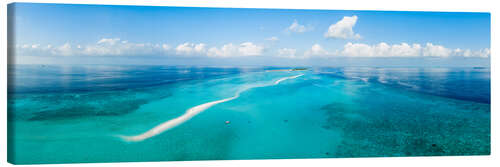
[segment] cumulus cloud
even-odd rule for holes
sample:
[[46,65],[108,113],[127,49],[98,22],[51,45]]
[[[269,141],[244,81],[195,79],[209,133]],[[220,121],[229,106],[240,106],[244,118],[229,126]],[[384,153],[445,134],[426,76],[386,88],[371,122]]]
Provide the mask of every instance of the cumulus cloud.
[[117,38],[102,38],[93,44],[87,45],[76,45],[68,43],[58,46],[53,47],[52,45],[43,46],[39,44],[33,44],[15,45],[16,51],[17,54],[26,55],[42,55],[65,56],[140,56],[145,55],[156,56],[161,55],[194,56],[226,57],[239,56],[261,56],[265,48],[263,46],[255,44],[251,42],[244,42],[240,44],[234,45],[231,43],[224,45],[221,47],[213,47],[209,48],[205,43],[192,43],[188,42],[180,44],[175,47],[171,47],[171,45],[165,44],[137,43],[131,42]]
[[[93,44],[85,45],[66,43],[59,45],[25,44],[18,44],[14,46],[16,50],[16,54],[35,56],[41,55],[68,56],[143,56],[141,55],[156,56],[166,55],[173,56],[199,56],[218,57],[222,58],[227,57],[260,56],[264,53],[265,47],[251,42],[245,42],[238,44],[229,43],[219,47],[215,46],[208,47],[206,43],[194,43],[186,42],[173,47],[167,44],[136,43],[116,38],[103,38]],[[361,43],[353,43],[349,42],[339,49],[332,52],[329,51],[319,44],[314,44],[302,54],[298,54],[297,49],[285,47],[277,50],[277,57],[303,59],[314,57],[321,57],[326,58],[335,56],[338,57],[370,57],[374,58],[381,57],[420,57],[424,58],[428,57],[437,58],[460,57],[467,58],[488,58],[491,53],[489,48],[474,50],[458,48],[453,49],[440,45],[429,43],[423,45],[403,43],[397,44],[388,44],[384,42],[372,45]]]
[[451,56],[458,56],[469,57],[473,57],[488,58],[490,55],[491,54],[490,49],[486,48],[475,51],[471,51],[470,49],[465,49],[465,50],[457,48],[458,49],[453,50],[451,54],[453,55]]
[[[120,38],[103,38],[96,43],[98,44],[104,44],[113,45],[117,43],[118,42],[120,42]],[[125,43],[128,41],[123,41],[121,42]]]
[[290,32],[301,33],[312,30],[312,27],[307,27],[304,25],[299,24],[297,20],[293,20],[295,21],[288,27],[287,27],[285,31]]
[[313,44],[311,48],[304,53],[305,58],[314,57],[324,57],[331,56],[336,54],[336,52],[329,52],[325,50],[322,46],[318,44]]
[[327,38],[349,39],[357,39],[361,38],[361,36],[353,31],[353,28],[356,24],[358,17],[356,16],[349,17],[344,15],[343,19],[334,24],[330,25],[327,31],[324,35]]
[[65,56],[69,56],[73,54],[73,52],[71,44],[67,43],[66,43],[63,45],[58,47],[53,50],[52,51],[53,55],[54,54]]
[[350,43],[345,44],[343,49],[340,54],[340,56],[353,57],[433,57],[444,58],[452,56],[457,57],[474,57],[487,58],[490,54],[489,49],[482,49],[478,51],[474,51],[458,49],[453,49],[447,48],[441,45],[437,45],[430,43],[426,43],[426,45],[422,46],[419,44],[412,44],[412,45],[405,43],[389,45],[389,44],[383,42],[375,45],[371,45],[360,43],[352,43],[348,42]]
[[[346,43],[341,50],[328,51],[319,44],[315,44],[309,49],[305,51],[303,55],[300,56],[296,55],[296,51],[291,52],[285,48],[278,50],[278,56],[289,58],[303,58],[301,59],[316,57],[320,58],[343,57],[352,57],[375,58],[401,57],[406,58],[418,57],[425,58],[425,57],[434,58],[462,57],[469,58],[488,58],[490,55],[490,50],[486,48],[475,51],[471,51],[470,49],[451,49],[443,46],[430,43],[426,43],[425,45],[404,43],[391,45],[383,42],[373,45],[358,43]],[[291,57],[290,53],[294,53]]]
[[205,50],[206,44],[202,43],[197,44],[191,43],[184,43],[179,45],[174,49],[176,50],[176,54],[181,55],[187,55],[200,54],[204,54],[205,52]]
[[18,45],[16,46],[17,48],[28,49],[33,50],[42,49],[41,46],[42,48],[41,44],[26,44],[22,45]]
[[247,56],[257,56],[262,54],[263,48],[264,47],[260,46],[254,44],[250,42],[246,42],[239,45],[241,46],[238,48],[238,50],[242,55]]
[[388,44],[383,42],[376,45],[370,45],[359,43],[354,44],[349,42],[350,43],[345,44],[343,49],[341,53],[343,56],[354,57],[415,57],[420,55],[422,47],[418,44],[414,44],[410,46],[410,45],[405,43],[392,45],[388,45]]
[[278,55],[279,57],[292,58],[300,58],[296,56],[296,49],[288,48],[282,48],[278,50]]
[[439,45],[435,45],[431,43],[427,43],[425,47],[423,49],[423,56],[440,57],[449,57],[452,52],[452,50],[444,47],[444,46]]
[[122,40],[119,38],[102,38],[93,44],[87,45],[78,45],[67,43],[59,46],[55,46],[49,45],[43,46],[39,44],[28,45],[26,44],[18,48],[17,52],[21,54],[40,55],[70,56],[122,56],[145,55],[154,55],[163,54],[170,50],[170,46],[166,44],[135,43]]
[[245,42],[238,45],[234,45],[231,43],[222,46],[221,48],[213,47],[208,50],[207,55],[211,57],[222,57],[243,56],[259,56],[262,54],[264,47],[257,45],[254,44],[250,42]]
[[142,43],[135,43],[122,40],[118,38],[109,39],[103,38],[97,42],[97,44],[81,47],[82,52],[79,53],[86,55],[109,56],[116,56],[125,55],[129,56],[134,55],[148,55],[159,54],[166,51],[160,44]]
[[162,49],[165,51],[167,51],[171,49],[171,46],[167,44],[162,44]]
[[235,46],[231,43],[228,44],[224,45],[220,48],[221,49],[214,47],[210,48],[207,53],[208,56],[215,57],[228,57],[232,55],[236,55],[236,50],[237,50]]

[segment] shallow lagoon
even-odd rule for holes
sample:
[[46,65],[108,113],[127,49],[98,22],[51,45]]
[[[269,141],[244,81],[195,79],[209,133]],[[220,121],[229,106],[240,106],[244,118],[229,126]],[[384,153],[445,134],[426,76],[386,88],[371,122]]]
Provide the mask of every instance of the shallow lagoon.
[[[9,98],[8,102],[9,134],[9,161],[20,164],[37,163],[105,162],[136,161],[197,160],[285,158],[367,157],[396,156],[462,155],[486,155],[490,153],[490,74],[488,69],[460,68],[316,68],[306,71],[277,71],[265,72],[272,67],[225,68],[203,67],[127,66],[20,66],[9,70]],[[272,83],[282,78],[303,74],[303,76],[283,81],[276,85],[252,88],[242,92],[237,99],[215,105],[177,127],[140,142],[123,141],[118,135],[138,135],[164,122],[177,117],[193,106],[230,97],[243,88]]]

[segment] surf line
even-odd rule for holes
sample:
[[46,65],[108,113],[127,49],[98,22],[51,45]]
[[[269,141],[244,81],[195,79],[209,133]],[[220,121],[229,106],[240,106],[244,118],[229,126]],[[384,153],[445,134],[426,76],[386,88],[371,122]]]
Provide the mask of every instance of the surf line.
[[304,74],[294,75],[296,76],[285,77],[278,80],[271,84],[257,85],[245,88],[239,91],[232,97],[227,98],[206,103],[189,108],[184,114],[176,118],[167,121],[162,123],[143,133],[135,136],[126,136],[120,135],[119,137],[126,141],[138,142],[153,137],[177,126],[189,120],[193,117],[204,111],[209,108],[217,104],[222,103],[233,100],[239,97],[241,93],[247,90],[254,88],[260,87],[273,86],[278,84],[283,81],[290,79],[294,79],[303,75]]

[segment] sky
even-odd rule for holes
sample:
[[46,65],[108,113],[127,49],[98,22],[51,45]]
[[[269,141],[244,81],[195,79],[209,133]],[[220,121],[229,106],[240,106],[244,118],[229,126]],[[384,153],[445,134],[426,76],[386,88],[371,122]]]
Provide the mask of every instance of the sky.
[[426,67],[461,66],[490,66],[490,13],[372,11],[260,9],[130,6],[15,3],[8,6],[9,42],[11,63],[20,64],[151,64],[174,65],[235,66],[422,66]]

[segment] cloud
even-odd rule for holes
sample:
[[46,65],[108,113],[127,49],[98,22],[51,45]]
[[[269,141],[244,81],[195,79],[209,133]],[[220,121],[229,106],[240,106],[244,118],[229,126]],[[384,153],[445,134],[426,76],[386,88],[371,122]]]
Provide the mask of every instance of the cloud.
[[242,55],[247,56],[257,56],[262,54],[263,48],[263,47],[252,44],[254,43],[249,42],[245,42],[245,43],[240,44],[239,51]]
[[[114,45],[121,40],[119,39],[121,38],[103,38],[96,43],[98,44],[103,44]],[[125,43],[128,41],[121,41]]]
[[[103,38],[93,45],[89,45],[77,48],[74,49],[74,55],[78,55],[101,56],[124,56],[145,55],[149,55],[160,54],[169,49],[170,48],[163,48],[161,44],[141,43],[135,43],[122,40],[118,38],[109,39]],[[162,44],[165,45],[167,44]]]
[[35,50],[40,48],[42,46],[39,44],[25,44],[23,45],[17,45],[18,48],[27,49],[31,49]]
[[453,50],[443,47],[445,46],[438,45],[434,45],[431,43],[427,43],[425,47],[424,49],[423,47],[423,56],[440,57],[447,57],[451,55],[452,51]]
[[180,44],[173,48],[167,44],[136,43],[119,39],[121,38],[102,38],[93,44],[87,45],[73,45],[69,43],[66,43],[60,46],[52,47],[52,45],[43,46],[39,44],[33,44],[15,45],[16,50],[16,54],[24,55],[61,56],[146,56],[159,56],[163,55],[176,56],[202,56],[217,57],[250,56],[261,56],[264,50],[264,47],[250,42],[244,42],[238,45],[234,45],[231,43],[224,45],[220,48],[212,47],[209,50],[207,45],[203,43],[193,43],[187,42]]
[[344,15],[343,19],[334,24],[330,25],[327,31],[324,35],[327,38],[349,39],[358,39],[362,37],[358,34],[354,33],[353,29],[352,29],[355,25],[357,21],[358,17],[356,16],[349,17]]
[[470,49],[463,50],[458,48],[454,50],[453,50],[451,54],[454,56],[471,57],[477,57],[484,58],[488,58],[490,55],[491,54],[490,49],[486,48],[475,51],[471,51]]
[[476,57],[485,58],[489,57],[490,53],[489,49],[485,48],[478,51],[474,51],[458,49],[450,49],[445,47],[441,45],[437,45],[430,43],[426,43],[426,45],[422,46],[419,44],[412,44],[412,45],[405,43],[389,45],[389,44],[382,42],[375,45],[371,45],[359,43],[352,43],[348,42],[350,43],[345,44],[343,50],[341,51],[339,56],[354,57],[434,57],[438,58],[457,57]]
[[307,27],[303,25],[299,24],[297,20],[293,20],[295,21],[288,27],[287,27],[285,31],[288,32],[302,33],[308,31],[312,30],[312,27]]
[[186,43],[181,44],[179,45],[175,48],[176,52],[176,54],[181,55],[187,55],[200,54],[204,54],[205,52],[205,50],[206,44],[202,43],[197,44],[191,43],[186,42]]
[[[136,43],[116,38],[102,38],[93,44],[85,45],[66,43],[58,46],[37,44],[18,44],[14,46],[16,50],[16,54],[23,56],[123,56],[198,56],[217,57],[221,58],[228,57],[259,56],[263,55],[266,47],[250,42],[245,42],[238,44],[228,43],[220,47],[214,46],[210,47],[204,43],[194,43],[186,42],[173,47],[167,44]],[[409,58],[413,57],[430,58],[447,58],[452,57],[475,58],[488,58],[492,54],[489,48],[474,50],[458,48],[453,49],[444,46],[431,43],[426,43],[425,45],[404,43],[396,44],[388,44],[384,42],[372,45],[361,43],[355,43],[347,42],[340,50],[329,51],[319,44],[312,45],[311,48],[300,54],[297,49],[289,48],[285,47],[277,50],[277,57],[301,59],[316,57],[326,58],[337,57],[367,57],[371,58],[400,57]]]
[[278,55],[279,57],[292,58],[300,58],[296,56],[296,49],[286,48],[282,48],[278,50]]
[[405,43],[393,45],[389,45],[383,42],[376,45],[370,45],[359,43],[354,43],[350,43],[345,44],[343,49],[340,55],[351,57],[415,57],[420,55],[422,47],[418,44],[414,44],[411,46]]
[[167,44],[162,44],[162,49],[165,51],[167,51],[171,49],[171,46]]
[[277,41],[280,39],[278,37],[272,36],[274,37],[266,38],[265,40],[272,41],[275,42],[273,41]]
[[256,45],[250,42],[245,42],[238,45],[234,45],[231,43],[224,45],[220,48],[213,47],[208,50],[207,55],[207,56],[214,57],[227,57],[248,56],[261,56],[264,48],[262,46]]
[[52,45],[43,46],[39,44],[28,45],[26,44],[21,46],[17,48],[17,53],[27,55],[43,55],[66,56],[124,56],[147,55],[161,55],[166,53],[170,50],[170,46],[166,44],[135,43],[130,42],[121,40],[118,38],[102,38],[94,44],[86,45],[76,45],[68,43],[58,46],[53,47]]
[[52,51],[53,54],[65,56],[69,56],[73,54],[73,51],[71,45],[72,44],[66,43],[63,45],[58,47],[53,50]]
[[224,45],[219,49],[215,47],[210,48],[207,53],[208,56],[215,57],[228,57],[236,54],[236,47],[231,43]]
[[304,54],[305,58],[314,57],[326,57],[331,56],[336,54],[336,52],[329,52],[325,50],[322,46],[318,44],[313,44],[315,45],[312,45],[311,49],[307,50]]
[[[475,51],[471,51],[470,49],[463,50],[458,48],[454,49],[447,48],[441,45],[436,45],[431,43],[427,43],[424,45],[403,43],[390,45],[384,42],[379,43],[374,45],[370,45],[361,43],[353,43],[349,42],[343,46],[343,47],[339,52],[338,50],[331,52],[326,50],[319,44],[315,44],[308,50],[304,52],[303,56],[282,56],[280,57],[295,58],[308,58],[317,57],[321,58],[344,57],[380,58],[397,57],[407,58],[418,57],[425,58],[423,57],[436,58],[460,57],[471,58],[488,58],[490,55],[490,50],[486,48]],[[279,50],[279,52],[283,54],[288,53],[284,50]]]

